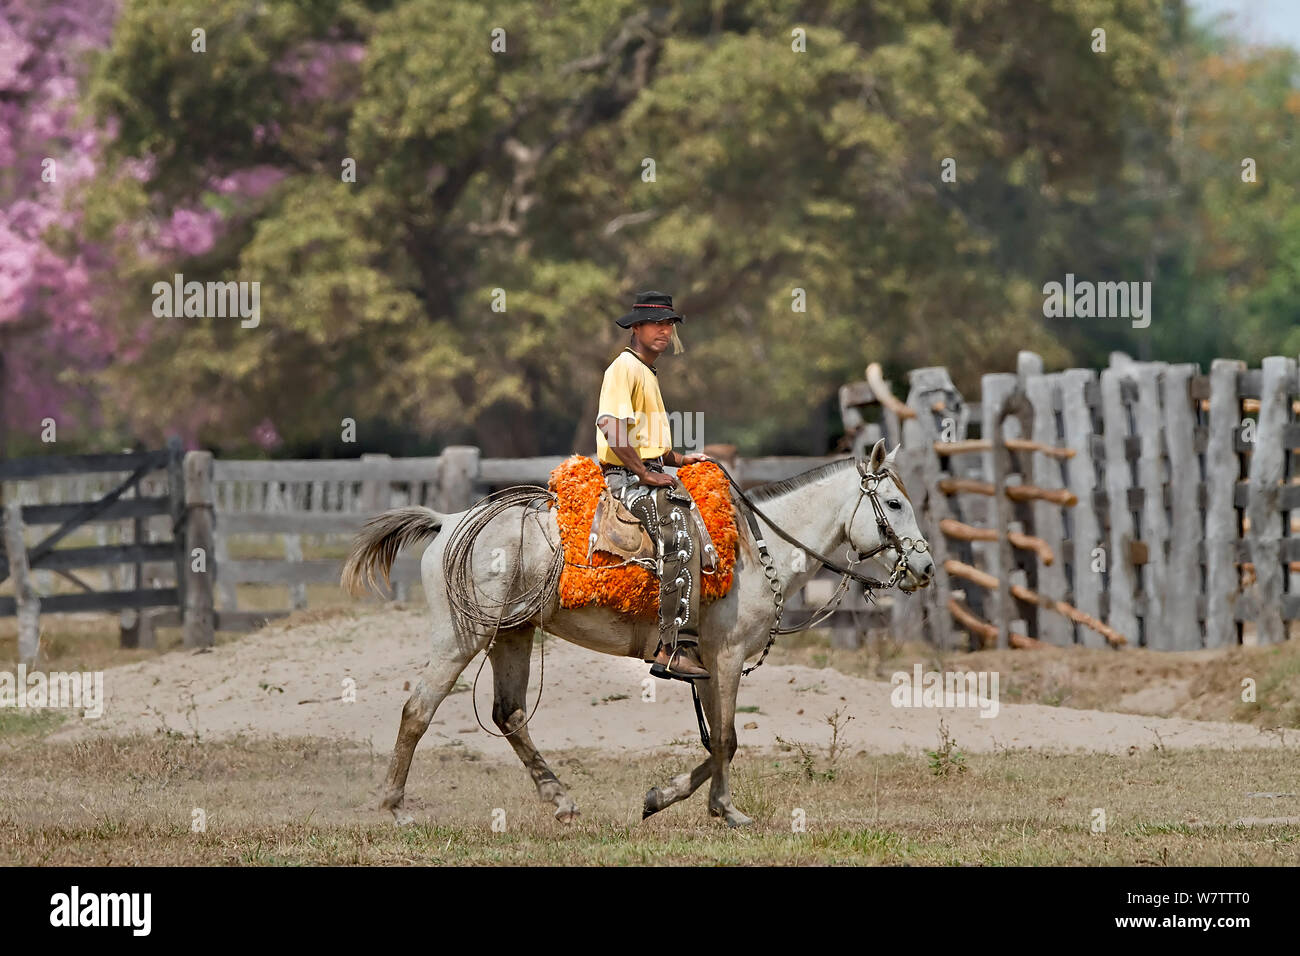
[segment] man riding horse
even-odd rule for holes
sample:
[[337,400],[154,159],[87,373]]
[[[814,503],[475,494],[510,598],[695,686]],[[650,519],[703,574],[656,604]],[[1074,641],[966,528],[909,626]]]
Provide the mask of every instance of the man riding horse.
[[674,311],[671,296],[657,292],[638,293],[632,311],[615,320],[620,327],[631,330],[630,343],[605,370],[596,417],[598,458],[610,491],[643,523],[656,545],[656,564],[660,582],[658,645],[650,662],[653,676],[690,681],[711,677],[698,654],[699,595],[701,556],[690,530],[696,516],[693,499],[677,479],[665,473],[664,466],[677,467],[711,459],[701,453],[683,455],[673,450],[655,362],[672,344],[675,354],[683,351],[675,326],[684,318]]

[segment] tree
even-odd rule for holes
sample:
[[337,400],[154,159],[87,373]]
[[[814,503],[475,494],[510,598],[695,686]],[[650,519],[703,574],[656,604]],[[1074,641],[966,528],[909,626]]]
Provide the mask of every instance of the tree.
[[105,263],[100,249],[77,238],[79,216],[69,200],[78,185],[96,174],[103,134],[77,113],[76,99],[87,53],[108,43],[115,5],[97,0],[8,0],[0,17],[0,457],[8,454],[12,445],[35,443],[43,418],[53,418],[65,433],[96,422],[94,397],[84,377],[105,364],[116,345],[111,330],[95,310],[95,273]]
[[[439,2],[221,2],[191,9],[160,0],[128,2],[90,91],[99,118],[119,124],[107,169],[137,161],[142,177],[108,176],[87,202],[86,219],[116,254],[118,334],[133,345],[106,375],[126,428],[146,436],[180,420],[206,445],[234,447],[254,440],[328,449],[342,417],[365,421],[362,436],[410,428],[433,440],[473,440],[489,454],[532,454],[590,448],[600,373],[624,340],[611,321],[641,288],[671,291],[685,315],[686,360],[667,359],[664,391],[672,408],[705,411],[708,439],[736,441],[749,454],[802,433],[842,383],[879,358],[896,374],[913,365],[949,364],[961,388],[1030,347],[1061,365],[1113,332],[1045,323],[1041,285],[1070,271],[1118,280],[1187,262],[1167,194],[1178,173],[1169,133],[1184,5],[1174,0],[1086,0],[833,3],[812,9],[791,0],[661,7],[591,1],[552,8],[522,1],[449,6]],[[227,319],[156,319],[149,290],[176,270],[189,279],[259,281],[264,317],[253,330]],[[213,226],[188,248],[160,242],[157,226],[185,213]],[[280,179],[222,194],[212,184],[260,171]],[[1106,25],[1107,53],[1093,52],[1093,28]],[[193,52],[190,30],[203,25],[206,52]]]

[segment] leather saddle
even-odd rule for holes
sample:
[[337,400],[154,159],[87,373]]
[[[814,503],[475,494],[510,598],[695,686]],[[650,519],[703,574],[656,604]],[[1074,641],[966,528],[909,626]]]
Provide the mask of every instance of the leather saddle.
[[600,491],[589,539],[588,561],[594,551],[599,550],[619,556],[625,560],[644,559],[653,563],[656,556],[655,543],[641,521],[606,487]]
[[[600,550],[643,565],[654,572],[656,555],[655,541],[640,520],[605,486],[600,492],[589,537],[588,561],[594,551]],[[705,571],[712,571],[717,565],[717,555],[710,535],[697,507],[692,507],[690,511],[697,547],[701,547],[701,568]]]

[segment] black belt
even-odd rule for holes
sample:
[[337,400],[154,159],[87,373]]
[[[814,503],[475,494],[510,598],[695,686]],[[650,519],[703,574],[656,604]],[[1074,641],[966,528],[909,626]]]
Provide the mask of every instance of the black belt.
[[[646,467],[657,466],[660,471],[667,465],[663,455],[652,458],[642,459],[642,462]],[[611,470],[616,470],[631,471],[626,466],[600,462],[602,471],[607,472]]]

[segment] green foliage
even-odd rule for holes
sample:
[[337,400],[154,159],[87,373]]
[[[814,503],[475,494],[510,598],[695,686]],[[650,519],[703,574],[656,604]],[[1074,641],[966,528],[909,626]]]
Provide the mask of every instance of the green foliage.
[[[1186,27],[1183,3],[1163,0],[988,0],[709,4],[682,1],[654,11],[629,2],[447,4],[438,0],[293,2],[129,0],[90,91],[96,113],[119,120],[116,159],[155,155],[158,171],[146,185],[108,173],[85,200],[88,223],[121,257],[120,280],[103,305],[146,348],[122,356],[108,376],[128,431],[146,438],[186,420],[207,446],[238,449],[267,417],[293,449],[331,447],[343,416],[363,421],[362,444],[395,429],[429,442],[473,441],[491,456],[591,451],[601,371],[626,339],[612,324],[638,289],[670,290],[684,314],[685,356],[665,359],[664,394],[671,409],[706,412],[705,440],[737,442],[743,452],[823,452],[833,435],[835,390],[879,359],[897,383],[911,366],[946,364],[969,392],[982,372],[1012,367],[1018,349],[1037,349],[1052,367],[1100,362],[1111,347],[1203,363],[1216,354],[1300,351],[1297,162],[1289,143],[1297,111],[1294,54],[1232,55]],[[1119,320],[1044,320],[1041,286],[1068,273],[1097,280],[1155,278],[1156,314],[1146,334]],[[222,319],[154,320],[147,290],[176,270],[190,278],[261,281],[263,320],[256,330]],[[133,251],[159,217],[193,205],[219,209],[227,227],[213,249],[178,264]],[[309,98],[291,67],[326,44],[361,44],[364,56],[332,63],[333,95]],[[261,196],[217,195],[203,186],[209,176],[273,166],[287,178]],[[1241,184],[1239,152],[1258,159],[1261,183]],[[192,27],[207,29],[207,53],[190,51]],[[1106,27],[1107,53],[1091,51],[1091,30]],[[956,159],[957,183],[940,181],[941,162]],[[356,160],[356,183],[339,181],[344,158]],[[807,53],[791,51],[794,28],[806,30]],[[806,312],[792,312],[793,290],[806,290]],[[505,30],[506,52],[489,48],[496,27]],[[645,159],[654,159],[655,181],[642,181]]]

